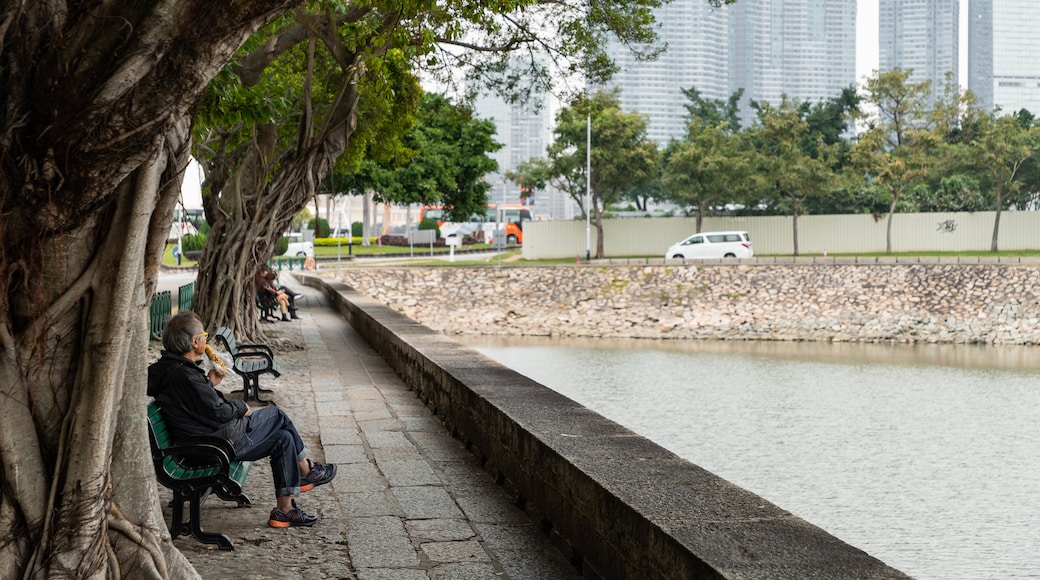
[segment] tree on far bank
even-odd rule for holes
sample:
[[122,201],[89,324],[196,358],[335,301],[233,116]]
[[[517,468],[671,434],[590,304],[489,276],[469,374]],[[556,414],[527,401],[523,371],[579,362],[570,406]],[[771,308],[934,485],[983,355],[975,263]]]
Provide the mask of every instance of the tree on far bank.
[[[558,113],[553,142],[548,146],[546,158],[530,160],[509,174],[509,178],[523,187],[539,187],[548,182],[568,194],[588,217],[597,231],[595,258],[604,258],[603,212],[607,207],[616,204],[624,192],[648,183],[658,173],[658,152],[655,144],[646,138],[646,119],[639,114],[621,112],[617,90],[609,92],[599,91],[589,99],[580,95]],[[587,154],[591,151],[591,179],[587,167]],[[587,147],[590,122],[591,126],[591,150]]]
[[931,153],[938,144],[938,139],[928,129],[925,104],[929,93],[930,82],[912,83],[908,79],[912,71],[897,68],[887,72],[877,72],[867,80],[868,97],[866,101],[875,107],[876,112],[869,128],[852,147],[851,156],[856,168],[889,194],[889,208],[886,227],[886,253],[892,253],[891,227],[894,214],[902,197],[913,185],[923,182],[933,166]]
[[772,197],[778,201],[778,205],[789,211],[792,218],[792,231],[794,255],[799,255],[798,231],[798,220],[806,200],[826,194],[838,182],[834,167],[836,145],[828,145],[822,136],[818,136],[816,141],[807,141],[806,137],[811,134],[809,125],[800,115],[797,106],[784,96],[777,107],[762,102],[758,106],[758,121],[749,131],[748,139],[755,153],[754,159],[755,177],[763,197]]
[[751,160],[746,151],[747,140],[740,134],[731,134],[727,123],[712,125],[695,118],[690,121],[687,139],[670,142],[663,153],[664,167],[662,180],[666,198],[686,211],[693,211],[695,216],[695,231],[700,233],[705,214],[712,211],[719,205],[741,201],[749,188],[751,176]]
[[1033,126],[1025,126],[1015,116],[1004,116],[996,119],[988,118],[982,123],[980,133],[977,139],[971,143],[972,157],[993,194],[993,205],[995,213],[990,252],[997,252],[1000,221],[1002,211],[1009,197],[1015,194],[1022,184],[1018,179],[1019,173],[1025,165],[1040,147],[1040,128]]

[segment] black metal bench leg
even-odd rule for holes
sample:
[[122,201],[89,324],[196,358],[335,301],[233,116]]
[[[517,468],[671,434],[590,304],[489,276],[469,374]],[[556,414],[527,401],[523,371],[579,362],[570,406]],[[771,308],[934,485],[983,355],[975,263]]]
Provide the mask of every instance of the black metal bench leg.
[[183,513],[184,501],[191,501],[190,498],[184,497],[174,492],[174,497],[171,503],[171,510],[172,514],[170,528],[171,539],[175,539],[182,535],[188,535],[191,533],[190,522],[184,521]]
[[258,382],[258,376],[254,374],[242,374],[243,384],[243,400],[248,402],[252,400],[258,403],[266,404],[270,402],[260,398],[260,390]]
[[233,551],[233,544],[231,540],[226,534],[206,532],[201,528],[201,505],[208,492],[202,497],[193,497],[190,503],[190,531],[192,536],[201,543],[218,545],[220,550]]

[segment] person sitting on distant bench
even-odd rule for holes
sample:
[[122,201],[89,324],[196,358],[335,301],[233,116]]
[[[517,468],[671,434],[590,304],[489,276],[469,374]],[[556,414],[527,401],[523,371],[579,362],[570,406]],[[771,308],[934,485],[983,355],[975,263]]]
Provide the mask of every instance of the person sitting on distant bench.
[[281,321],[290,321],[289,313],[293,319],[300,319],[296,314],[296,307],[290,307],[290,299],[287,293],[274,287],[268,278],[271,269],[266,265],[261,265],[259,270],[254,279],[254,284],[257,292],[272,298],[278,303],[281,313]]
[[215,436],[231,441],[237,461],[255,461],[269,456],[276,496],[276,506],[271,512],[268,522],[270,527],[313,526],[319,518],[305,512],[296,505],[293,495],[333,481],[337,470],[335,465],[318,463],[307,459],[308,451],[291,419],[277,406],[254,409],[241,400],[227,400],[210,379],[219,384],[223,376],[220,370],[211,368],[208,375],[197,363],[206,353],[207,335],[201,322],[192,311],[184,311],[172,316],[163,335],[163,349],[160,359],[148,367],[148,394],[159,405],[174,440],[196,436]]
[[283,284],[280,283],[279,276],[279,272],[269,269],[266,277],[270,285],[280,291],[285,292],[289,299],[289,308],[290,312],[296,311],[295,299],[303,297],[303,295],[292,290]]

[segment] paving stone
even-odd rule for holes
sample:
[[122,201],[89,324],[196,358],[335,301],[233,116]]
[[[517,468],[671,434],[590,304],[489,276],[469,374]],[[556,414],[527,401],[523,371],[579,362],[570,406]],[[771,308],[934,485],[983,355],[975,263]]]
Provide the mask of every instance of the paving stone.
[[405,517],[411,520],[441,518],[460,518],[464,516],[448,492],[440,486],[400,487],[399,486],[392,489],[392,493],[403,510]]
[[412,441],[407,438],[406,434],[400,431],[373,431],[366,433],[366,439],[370,447],[375,448],[414,448]]
[[352,518],[347,521],[347,534],[352,562],[359,567],[397,567],[418,566],[419,558],[399,518],[393,517],[375,517],[373,518]]
[[392,460],[378,464],[391,486],[440,485],[442,482],[426,460]]
[[427,580],[431,577],[423,570],[407,569],[371,568],[362,568],[358,570],[358,580]]
[[403,515],[396,501],[385,492],[348,492],[340,495],[344,517],[353,517],[398,516]]
[[463,541],[443,542],[431,542],[422,544],[421,549],[430,560],[437,562],[461,562],[490,561],[490,558],[481,545],[476,540],[467,540]]
[[499,570],[489,563],[475,562],[477,563],[462,563],[442,564],[434,568],[430,572],[430,578],[436,580],[486,580],[506,577]]
[[453,541],[473,539],[477,534],[471,525],[463,519],[426,519],[422,520],[412,520],[405,522],[406,529],[414,542],[422,543],[432,541]]

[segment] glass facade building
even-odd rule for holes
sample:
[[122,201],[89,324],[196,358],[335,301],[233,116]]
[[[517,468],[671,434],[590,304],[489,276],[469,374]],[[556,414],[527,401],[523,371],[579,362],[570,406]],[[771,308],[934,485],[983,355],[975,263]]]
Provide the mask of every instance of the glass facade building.
[[933,97],[942,95],[949,74],[952,82],[959,85],[959,0],[879,0],[879,69],[883,72],[898,68],[913,71],[909,80],[913,82],[930,81]]
[[622,108],[627,111],[637,111],[648,118],[648,138],[663,148],[670,140],[683,138],[686,134],[689,101],[682,91],[694,87],[707,99],[728,99],[729,93],[727,74],[730,64],[727,32],[728,10],[712,8],[707,0],[674,0],[655,11],[660,42],[667,45],[667,50],[655,61],[638,61],[627,47],[614,42],[609,46],[608,51],[620,70],[607,85],[611,88],[619,87]]
[[732,62],[729,77],[730,92],[745,88],[740,114],[746,127],[753,119],[753,112],[748,105],[750,100],[779,104],[782,94],[793,100],[814,102],[835,97],[845,88],[855,84],[857,0],[741,0],[725,8],[729,11],[730,51]]
[[669,49],[657,62],[635,62],[625,47],[614,46],[610,54],[623,68],[611,84],[621,87],[622,107],[649,116],[649,137],[663,147],[669,139],[680,138],[685,134],[688,101],[681,91],[695,86],[704,98],[726,101],[737,89],[744,88],[741,110],[742,125],[747,126],[755,119],[749,104],[752,100],[777,104],[785,93],[792,100],[816,101],[837,96],[842,89],[855,84],[856,34],[856,0],[743,0],[713,10],[706,0],[674,0],[655,12],[660,27],[659,35]]
[[[527,106],[508,103],[496,96],[485,96],[475,101],[474,110],[478,117],[490,120],[496,124],[496,134],[493,138],[504,146],[490,155],[498,162],[499,170],[484,177],[490,186],[488,193],[488,202],[498,204],[520,204],[520,189],[518,185],[505,179],[504,174],[530,159],[546,156],[546,149],[553,139],[552,130],[557,104],[549,95],[542,93],[535,96],[536,103]],[[534,215],[548,219],[571,219],[575,213],[574,204],[568,195],[553,188],[535,192],[531,209]]]
[[979,106],[988,112],[999,106],[1002,113],[1009,114],[1025,109],[1036,115],[1040,115],[1040,14],[1040,5],[1034,0],[969,0],[968,88],[979,98]]

